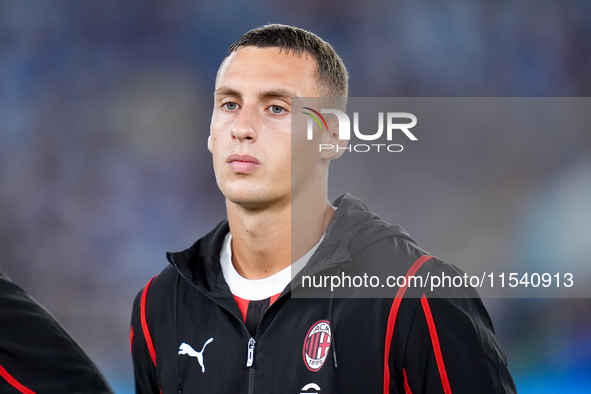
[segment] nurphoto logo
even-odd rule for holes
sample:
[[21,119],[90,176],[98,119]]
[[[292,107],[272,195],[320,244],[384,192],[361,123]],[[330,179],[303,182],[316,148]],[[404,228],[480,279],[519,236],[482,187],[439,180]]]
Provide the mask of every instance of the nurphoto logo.
[[[395,135],[401,132],[411,141],[418,141],[417,137],[409,130],[417,125],[417,117],[411,113],[403,112],[378,112],[378,131],[369,134],[361,133],[359,125],[359,112],[353,112],[353,133],[359,140],[366,141],[377,141],[381,139],[385,128],[386,134],[385,138],[388,143],[352,144],[343,147],[335,144],[319,144],[319,151],[327,150],[331,150],[355,152],[383,151],[394,152],[402,152],[403,148],[401,144],[390,143]],[[351,122],[349,117],[345,112],[335,109],[323,109],[317,111],[309,107],[302,107],[311,112],[302,112],[312,118],[307,121],[307,140],[313,140],[313,133],[314,121],[319,125],[321,130],[328,129],[328,125],[322,114],[334,114],[338,119],[339,140],[351,140]]]

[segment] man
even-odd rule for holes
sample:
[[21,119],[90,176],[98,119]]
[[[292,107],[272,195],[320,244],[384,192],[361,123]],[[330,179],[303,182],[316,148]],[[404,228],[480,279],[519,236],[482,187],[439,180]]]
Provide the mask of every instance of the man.
[[47,311],[38,304],[23,290],[0,272],[0,393],[21,393],[25,394],[44,393],[99,393],[103,394],[112,393],[103,377],[91,360],[71,337],[53,318]]
[[302,275],[353,273],[381,267],[386,259],[392,273],[401,275],[435,271],[457,273],[454,268],[426,255],[400,227],[391,226],[367,211],[359,200],[347,194],[330,205],[327,198],[328,163],[339,154],[338,150],[318,150],[318,142],[342,146],[334,119],[326,132],[314,134],[314,144],[291,132],[292,116],[301,109],[292,97],[347,97],[347,71],[332,47],[311,32],[283,25],[268,25],[248,32],[233,44],[217,75],[209,141],[217,182],[226,199],[228,219],[184,252],[167,254],[171,265],[146,285],[134,302],[131,336],[137,393],[312,393],[484,393],[508,393],[516,391],[486,311],[478,298],[429,299],[426,295],[404,297],[405,287],[394,296],[371,298],[346,297],[333,291],[317,298],[292,298],[292,289],[302,289]]

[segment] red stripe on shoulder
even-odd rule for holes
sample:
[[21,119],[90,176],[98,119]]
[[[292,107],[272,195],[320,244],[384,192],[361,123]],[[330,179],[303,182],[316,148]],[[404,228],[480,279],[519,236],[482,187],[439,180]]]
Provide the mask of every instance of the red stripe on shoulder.
[[130,352],[133,353],[133,342],[134,332],[133,327],[131,327],[130,332],[130,340],[129,338],[130,344]]
[[144,336],[151,358],[153,362],[154,366],[156,366],[156,355],[147,323],[146,316],[146,300],[149,287],[155,277],[148,282],[143,291],[141,302],[141,323]]
[[445,394],[450,394],[452,393],[447,374],[441,350],[436,328],[435,324],[430,308],[427,298],[425,294],[422,295],[421,301],[427,322],[430,334],[434,352],[440,376],[443,388]]
[[[391,343],[394,331],[396,319],[401,302],[408,287],[408,280],[406,280],[405,286],[398,289],[397,293],[393,301],[391,309],[389,314],[387,326],[385,347],[384,366],[384,394],[388,394],[390,386],[390,371],[388,363]],[[433,257],[429,255],[423,255],[415,261],[406,274],[407,279],[416,273],[424,263]]]
[[13,387],[19,391],[23,394],[35,394],[35,392],[34,392],[23,385],[19,382],[12,376],[0,365],[0,376],[1,376]]

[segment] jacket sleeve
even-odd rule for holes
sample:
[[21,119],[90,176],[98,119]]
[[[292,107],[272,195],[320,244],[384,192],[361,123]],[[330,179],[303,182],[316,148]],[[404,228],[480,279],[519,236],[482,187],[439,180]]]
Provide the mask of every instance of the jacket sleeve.
[[496,337],[491,320],[477,293],[471,289],[461,289],[459,297],[447,298],[437,297],[433,294],[424,295],[420,298],[403,300],[403,304],[409,305],[414,312],[407,314],[411,319],[404,348],[402,373],[396,375],[402,382],[393,382],[392,386],[405,387],[403,392],[417,394],[423,393],[486,394],[517,393],[514,383],[508,370],[505,355]]
[[145,394],[160,393],[160,389],[157,381],[156,368],[156,361],[151,338],[147,323],[146,310],[146,304],[148,297],[148,289],[149,283],[136,297],[133,306],[130,336],[130,342],[134,371],[134,377],[136,394]]
[[113,393],[97,368],[75,341],[49,313],[37,303],[23,290],[0,273],[0,392],[43,393]]

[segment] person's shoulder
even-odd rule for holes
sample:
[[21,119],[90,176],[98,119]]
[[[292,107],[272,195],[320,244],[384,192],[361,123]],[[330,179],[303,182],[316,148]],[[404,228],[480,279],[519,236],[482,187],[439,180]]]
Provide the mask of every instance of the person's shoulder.
[[173,266],[169,265],[158,274],[150,279],[138,292],[136,296],[136,303],[141,302],[142,298],[146,298],[149,292],[151,299],[154,295],[157,298],[161,299],[173,294],[171,289],[174,289],[177,278],[179,275],[178,271]]
[[427,251],[420,247],[404,228],[398,225],[393,225],[381,220],[374,220],[363,224],[349,245],[349,249],[352,254],[372,252],[379,252],[390,257],[394,255],[401,257],[405,256],[414,260],[424,255],[432,255]]
[[133,303],[132,312],[132,327],[136,326],[136,331],[145,325],[148,320],[151,325],[161,326],[159,322],[165,322],[173,309],[175,303],[176,285],[179,274],[173,266],[168,266],[160,273],[149,280],[138,292]]

